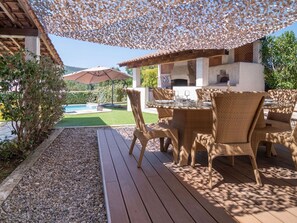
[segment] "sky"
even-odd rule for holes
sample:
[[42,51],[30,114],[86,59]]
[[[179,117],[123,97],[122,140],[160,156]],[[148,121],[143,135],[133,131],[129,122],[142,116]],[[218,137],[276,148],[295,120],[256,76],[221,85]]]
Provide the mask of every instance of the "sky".
[[[118,67],[118,63],[128,60],[154,52],[153,50],[141,50],[118,47],[103,45],[96,43],[86,42],[72,39],[49,35],[65,66],[66,65],[76,67],[87,68],[99,66],[112,67]],[[294,24],[273,34],[277,36],[281,35],[284,31],[293,31],[297,37],[297,21]]]

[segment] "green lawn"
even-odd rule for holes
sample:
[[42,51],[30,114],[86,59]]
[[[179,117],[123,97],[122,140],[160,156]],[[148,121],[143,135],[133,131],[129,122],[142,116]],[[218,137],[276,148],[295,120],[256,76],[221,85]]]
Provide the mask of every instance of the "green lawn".
[[[135,124],[135,123],[132,112],[125,111],[127,110],[125,109],[112,109],[112,111],[111,112],[99,113],[88,114],[74,115],[69,115],[65,114],[63,119],[55,126],[58,127],[80,126],[88,126],[109,125],[114,125],[131,124]],[[158,119],[156,114],[144,113],[143,114],[146,123],[150,123],[157,122]]]

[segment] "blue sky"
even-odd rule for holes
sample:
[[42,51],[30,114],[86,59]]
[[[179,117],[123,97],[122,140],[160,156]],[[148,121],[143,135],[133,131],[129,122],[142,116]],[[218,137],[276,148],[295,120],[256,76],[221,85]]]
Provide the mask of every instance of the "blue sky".
[[[59,37],[53,35],[49,35],[64,64],[70,66],[86,68],[95,67],[97,66],[114,67],[118,66],[117,63],[137,57],[150,53],[155,51],[147,50],[138,50],[120,47],[116,47],[103,45],[95,43],[86,42],[72,39]],[[275,35],[279,35],[286,31],[294,31],[297,37],[297,22],[292,25],[273,34]]]

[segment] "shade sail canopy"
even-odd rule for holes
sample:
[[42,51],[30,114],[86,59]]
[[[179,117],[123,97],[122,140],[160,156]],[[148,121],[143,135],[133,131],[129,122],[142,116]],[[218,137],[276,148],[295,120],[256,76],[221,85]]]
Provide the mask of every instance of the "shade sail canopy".
[[48,33],[60,36],[115,46],[144,49],[182,50],[187,49],[229,49],[238,47],[254,41],[266,35],[292,24],[297,21],[297,2],[293,0],[240,0],[236,1],[222,0],[218,1],[212,0],[207,1],[201,0],[106,0],[99,1],[88,0],[29,0],[35,12],[44,26]]
[[111,68],[103,67],[93,67],[95,68],[91,68],[72,73],[64,76],[63,78],[66,80],[71,80],[86,84],[93,84],[102,82],[110,80],[123,80],[131,77],[129,75]]

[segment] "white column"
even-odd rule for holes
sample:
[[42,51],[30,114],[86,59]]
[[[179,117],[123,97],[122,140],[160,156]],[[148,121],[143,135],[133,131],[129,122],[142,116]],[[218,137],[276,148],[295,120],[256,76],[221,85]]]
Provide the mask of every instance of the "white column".
[[209,82],[208,84],[209,67],[209,58],[197,58],[196,61],[196,86],[208,86]]
[[140,68],[136,67],[138,68],[133,68],[133,88],[141,87],[140,86],[141,82],[140,73]]
[[229,51],[228,60],[228,64],[230,64],[234,63],[234,59],[235,55],[234,49],[230,49]]
[[158,87],[162,87],[161,78],[161,64],[159,64],[158,67],[158,74],[157,85]]
[[222,55],[222,64],[228,64],[229,59],[229,55]]
[[257,63],[261,64],[262,60],[261,62],[261,42],[262,41],[258,40],[254,42],[253,43],[253,62],[256,63]]
[[[38,56],[39,58],[40,54],[40,37],[38,36],[26,36],[25,39],[25,49],[34,54]],[[29,54],[26,55],[26,60],[32,59],[32,56]]]

